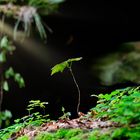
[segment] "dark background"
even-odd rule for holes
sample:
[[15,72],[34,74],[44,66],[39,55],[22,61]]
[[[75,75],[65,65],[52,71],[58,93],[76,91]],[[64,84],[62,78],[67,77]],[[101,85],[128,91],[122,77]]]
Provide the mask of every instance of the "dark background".
[[[61,108],[63,106],[65,107],[66,111],[70,111],[72,113],[72,117],[76,117],[77,95],[77,90],[68,71],[66,71],[62,74],[58,74],[52,77],[50,75],[50,70],[52,66],[65,60],[72,57],[83,57],[83,60],[73,65],[73,70],[80,87],[81,91],[81,103],[80,110],[85,113],[92,107],[96,104],[96,99],[89,96],[92,94],[98,94],[101,92],[108,92],[118,87],[124,87],[128,86],[128,83],[121,85],[117,85],[110,87],[104,87],[95,79],[90,70],[91,65],[93,64],[95,59],[105,54],[113,52],[117,50],[119,45],[125,42],[134,41],[140,40],[139,9],[138,3],[132,2],[106,1],[100,0],[96,1],[86,0],[87,1],[75,0],[76,1],[67,0],[61,5],[58,13],[48,16],[44,16],[43,21],[54,31],[51,33],[46,29],[48,34],[47,43],[42,48],[39,46],[34,46],[39,48],[39,50],[43,49],[42,55],[44,54],[43,60],[36,57],[29,52],[27,52],[19,46],[16,52],[14,58],[13,56],[9,62],[9,66],[12,64],[15,69],[22,74],[25,79],[26,85],[25,89],[19,89],[15,83],[11,83],[11,88],[10,92],[4,95],[3,109],[8,109],[12,111],[14,118],[18,118],[28,113],[25,109],[27,105],[29,100],[34,100],[39,99],[42,101],[47,101],[50,103],[46,108],[46,112],[50,114],[52,118],[56,119],[58,117],[62,115]],[[44,42],[40,40],[36,34],[33,40],[42,45]]]

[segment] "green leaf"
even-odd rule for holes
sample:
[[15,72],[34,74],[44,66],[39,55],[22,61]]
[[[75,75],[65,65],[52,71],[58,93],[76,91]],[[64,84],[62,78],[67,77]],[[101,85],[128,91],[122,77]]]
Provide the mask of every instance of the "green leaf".
[[20,88],[25,87],[25,83],[23,78],[22,77],[19,73],[16,73],[14,76],[15,81],[17,82]]
[[16,73],[14,76],[15,81],[19,82],[20,81],[20,77],[21,77],[19,73]]
[[68,59],[68,60],[61,63],[55,65],[51,70],[51,75],[52,75],[59,72],[63,72],[65,68],[69,68],[71,65],[69,64],[73,64],[71,63],[75,61],[79,61],[83,58],[81,57],[77,58]]
[[10,68],[6,70],[5,75],[6,79],[8,79],[13,76],[14,76],[14,71],[12,67],[10,67]]
[[65,108],[63,106],[61,110],[63,111],[61,112],[65,112]]
[[3,50],[0,54],[0,62],[3,62],[1,63],[6,62],[6,52],[4,51]]
[[5,35],[1,40],[0,45],[1,48],[7,48],[8,46],[8,39]]
[[12,115],[11,111],[7,110],[4,111],[4,116],[7,118],[11,118],[12,116]]
[[19,82],[19,86],[20,88],[25,87],[25,83],[23,78],[21,77]]
[[76,58],[68,59],[67,62],[79,61],[83,58],[81,57]]
[[52,71],[51,74],[52,75],[59,72],[63,72],[66,67],[67,69],[68,65],[67,61],[66,61],[64,62],[63,62],[54,66],[51,70]]
[[8,83],[9,82],[5,81],[3,83],[3,88],[5,91],[9,91],[9,88]]

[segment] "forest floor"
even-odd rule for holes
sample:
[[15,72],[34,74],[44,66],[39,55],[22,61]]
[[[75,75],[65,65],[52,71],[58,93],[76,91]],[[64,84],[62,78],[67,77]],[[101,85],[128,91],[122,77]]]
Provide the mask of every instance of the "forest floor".
[[91,137],[92,133],[91,134],[92,131],[100,129],[100,132],[105,133],[111,129],[119,128],[120,127],[118,123],[116,123],[109,121],[103,121],[99,119],[97,119],[93,120],[93,118],[87,117],[87,115],[80,112],[81,117],[74,119],[70,119],[66,118],[64,119],[60,119],[57,121],[51,121],[47,123],[43,123],[41,126],[37,127],[29,125],[26,127],[17,132],[12,134],[11,137],[12,140],[22,136],[26,136],[31,140],[36,137],[36,139],[41,139],[40,140],[44,138],[44,140],[56,139],[70,139],[74,137],[75,137],[75,139],[79,140],[79,137],[86,140],[89,137]]
[[140,87],[128,87],[128,88],[116,90],[108,94],[98,94],[98,101],[96,107],[93,108],[86,114],[79,112],[79,117],[74,119],[69,119],[71,113],[63,111],[63,116],[56,120],[45,119],[49,116],[44,116],[37,112],[19,119],[15,120],[15,124],[4,129],[0,131],[0,140],[57,140],[139,140],[140,138]]

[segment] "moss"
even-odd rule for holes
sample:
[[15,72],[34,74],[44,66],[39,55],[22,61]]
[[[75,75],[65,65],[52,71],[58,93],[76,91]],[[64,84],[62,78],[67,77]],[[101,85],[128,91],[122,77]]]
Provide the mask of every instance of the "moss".
[[35,137],[35,140],[55,140],[53,136],[53,134],[47,132],[43,132],[41,133]]
[[72,129],[70,130],[69,130],[66,136],[67,139],[69,139],[73,137],[83,133],[84,132],[80,129]]
[[69,139],[70,140],[88,140],[89,134],[90,133],[84,133],[80,134],[76,136]]
[[70,130],[66,129],[61,129],[57,131],[55,135],[55,138],[60,139],[65,138],[67,134]]
[[[37,137],[36,135],[35,140],[55,140],[61,139],[65,140],[63,139],[68,140],[80,140],[85,138],[85,136],[82,130],[80,129],[61,129],[59,130],[55,133],[50,133],[46,132],[40,133]],[[87,139],[87,136],[86,137]]]
[[29,137],[25,135],[26,136],[22,136],[18,138],[16,139],[18,140],[29,140]]

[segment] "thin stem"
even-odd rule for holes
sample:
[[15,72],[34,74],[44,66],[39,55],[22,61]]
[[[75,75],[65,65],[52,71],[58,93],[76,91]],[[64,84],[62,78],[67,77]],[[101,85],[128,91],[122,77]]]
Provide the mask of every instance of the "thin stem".
[[74,75],[71,67],[69,67],[70,72],[72,76],[74,82],[77,88],[78,92],[78,97],[77,110],[77,114],[79,114],[80,101],[81,97],[80,98],[81,94],[80,89]]
[[45,108],[43,108],[43,113],[45,116]]
[[3,95],[3,79],[1,79],[0,88],[0,113],[2,108]]

